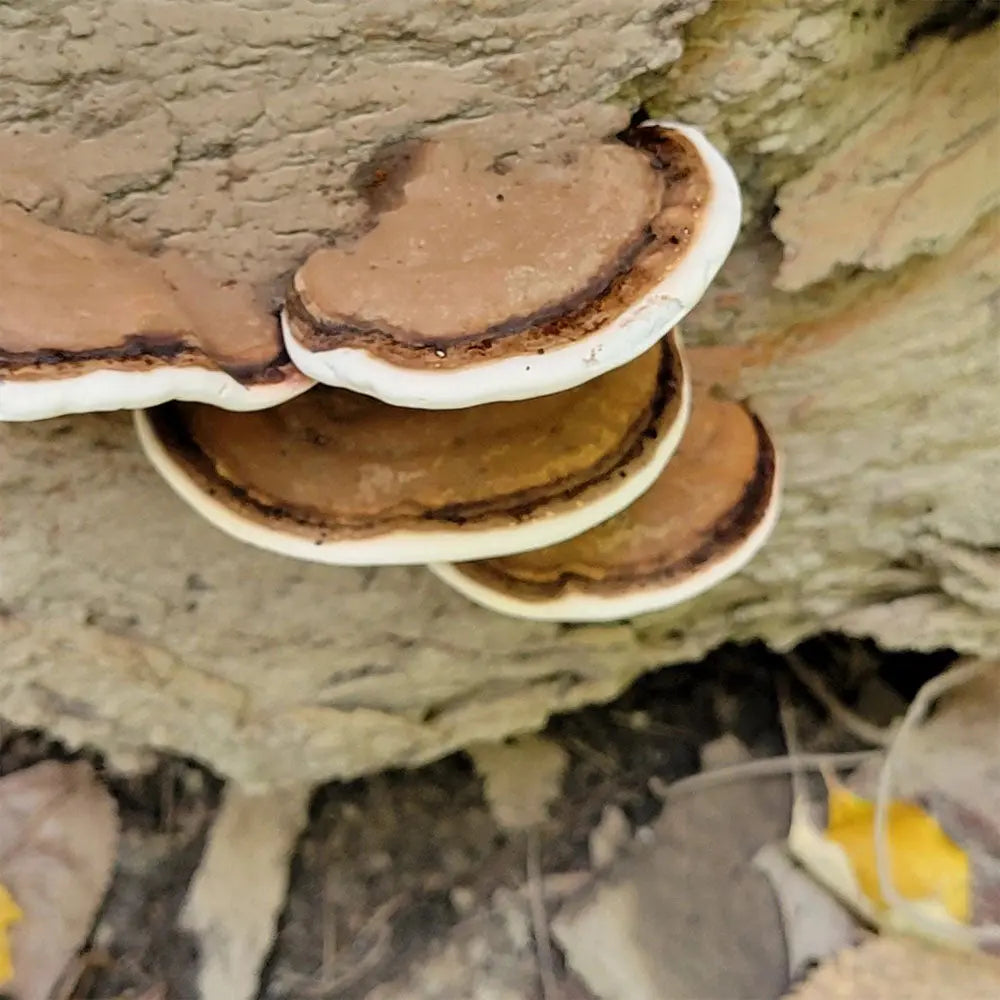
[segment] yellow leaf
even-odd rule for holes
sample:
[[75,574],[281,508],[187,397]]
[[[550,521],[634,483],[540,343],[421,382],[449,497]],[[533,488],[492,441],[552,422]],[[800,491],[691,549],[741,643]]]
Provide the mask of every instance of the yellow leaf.
[[10,925],[22,919],[23,913],[6,888],[0,883],[0,986],[4,985],[9,982],[13,974],[13,968],[7,931]]
[[[970,916],[970,865],[966,853],[948,837],[935,819],[915,804],[894,800],[889,804],[886,827],[891,869],[891,881],[900,896],[913,902],[932,901],[940,903],[951,917],[966,925]],[[826,837],[840,846],[848,857],[861,890],[880,909],[887,907],[878,884],[874,831],[875,805],[841,786],[833,785],[830,790]]]

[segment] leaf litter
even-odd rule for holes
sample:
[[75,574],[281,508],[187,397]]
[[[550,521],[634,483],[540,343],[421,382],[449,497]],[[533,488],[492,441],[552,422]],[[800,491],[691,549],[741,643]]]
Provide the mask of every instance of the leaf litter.
[[90,765],[82,761],[70,763],[46,761],[0,778],[0,882],[21,912],[21,918],[10,927],[8,933],[12,970],[1,988],[16,1000],[48,1000],[86,941],[110,881],[120,839],[117,805]]

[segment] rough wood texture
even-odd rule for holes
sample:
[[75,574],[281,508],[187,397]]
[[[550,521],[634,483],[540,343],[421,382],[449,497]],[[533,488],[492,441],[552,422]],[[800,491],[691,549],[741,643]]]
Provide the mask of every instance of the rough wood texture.
[[708,5],[708,0],[676,0],[665,5],[613,0],[458,0],[444,5],[431,0],[88,0],[68,5],[62,0],[0,5],[0,120],[8,134],[0,137],[0,195],[79,229],[105,230],[208,257],[219,268],[269,285],[300,262],[308,251],[357,224],[363,211],[350,186],[351,175],[379,148],[428,125],[491,119],[481,135],[500,152],[613,131],[627,122],[629,109],[606,103],[624,79],[662,66],[680,54],[679,27]]
[[[52,220],[153,245],[167,242],[272,288],[309,247],[357,222],[349,177],[379,144],[432,124],[502,113],[496,134],[525,146],[546,135],[602,134],[628,116],[628,107],[594,103],[635,77],[622,92],[705,126],[734,159],[748,194],[745,240],[687,329],[690,339],[718,346],[719,379],[752,399],[772,424],[786,456],[788,486],[783,519],[772,542],[743,575],[675,612],[614,626],[570,629],[509,621],[472,607],[421,570],[351,571],[301,564],[240,546],[193,516],[145,466],[125,415],[70,418],[0,430],[0,713],[76,741],[92,741],[125,763],[145,747],[163,747],[196,757],[249,785],[290,784],[422,761],[469,742],[536,727],[548,713],[612,696],[636,674],[657,664],[695,657],[722,640],[761,637],[780,647],[827,627],[874,636],[887,645],[1000,653],[1000,230],[996,173],[962,166],[1000,158],[993,79],[996,27],[956,41],[928,36],[905,51],[904,40],[927,5],[844,4],[817,0],[720,4],[689,23],[687,52],[665,73],[650,72],[679,55],[679,26],[706,4],[556,3],[348,5],[247,0],[237,4],[94,0],[67,13],[52,1],[0,8],[0,107],[7,121],[0,193]],[[968,129],[923,131],[918,124],[942,101],[962,110]],[[776,195],[786,249],[765,229]],[[865,251],[879,227],[893,237],[875,257]],[[927,197],[926,178],[961,177]]]

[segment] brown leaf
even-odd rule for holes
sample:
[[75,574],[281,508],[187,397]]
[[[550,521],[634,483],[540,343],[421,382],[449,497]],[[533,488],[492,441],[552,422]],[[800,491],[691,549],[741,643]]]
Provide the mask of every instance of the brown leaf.
[[4,989],[17,1000],[46,1000],[67,965],[84,943],[109,882],[116,854],[119,828],[115,801],[97,779],[91,767],[83,762],[69,764],[47,761],[0,779],[0,878],[24,912],[24,919],[9,931],[15,975]]
[[785,1000],[839,1000],[856,997],[871,1000],[939,1000],[946,997],[958,1000],[993,1000],[1000,995],[1000,962],[987,956],[954,952],[911,939],[881,936],[869,939],[858,948],[847,949],[820,967],[808,980],[786,996]]

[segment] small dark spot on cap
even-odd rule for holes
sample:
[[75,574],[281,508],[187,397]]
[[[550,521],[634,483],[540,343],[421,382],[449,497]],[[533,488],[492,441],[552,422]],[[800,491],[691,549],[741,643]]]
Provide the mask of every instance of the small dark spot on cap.
[[644,104],[640,104],[632,114],[628,126],[620,133],[615,136],[624,142],[630,130],[635,128],[647,121],[652,117]]
[[497,156],[490,165],[489,169],[498,175],[502,176],[510,172],[517,155],[515,151],[508,151]]
[[499,192],[496,196],[496,200],[499,202],[503,202],[505,199],[503,194]]

